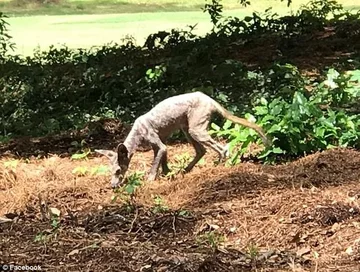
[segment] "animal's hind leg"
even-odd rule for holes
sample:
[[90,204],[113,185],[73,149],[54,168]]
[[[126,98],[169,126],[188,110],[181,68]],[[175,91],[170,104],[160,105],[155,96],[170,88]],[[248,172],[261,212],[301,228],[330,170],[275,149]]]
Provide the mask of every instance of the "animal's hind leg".
[[218,155],[221,162],[226,156],[228,152],[228,148],[221,145],[211,138],[211,137],[208,133],[207,129],[210,121],[211,113],[211,109],[203,108],[200,112],[200,110],[192,112],[188,117],[188,125],[189,127],[188,132],[193,139],[200,144],[210,148],[214,150]]
[[228,147],[225,147],[221,145],[211,138],[207,131],[201,131],[189,130],[189,132],[192,137],[196,141],[202,144],[207,147],[211,148],[213,150],[218,154],[219,160],[220,162],[224,160],[228,153]]
[[190,172],[199,160],[205,155],[206,151],[205,147],[194,139],[189,133],[187,130],[183,129],[183,131],[187,139],[193,146],[195,150],[196,154],[194,158],[188,165],[184,170],[186,171],[184,172]]

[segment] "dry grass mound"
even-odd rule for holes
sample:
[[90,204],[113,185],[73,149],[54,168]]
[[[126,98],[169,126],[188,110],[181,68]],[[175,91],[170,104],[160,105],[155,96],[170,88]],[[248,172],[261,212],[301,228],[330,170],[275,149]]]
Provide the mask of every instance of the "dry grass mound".
[[[359,270],[360,248],[359,244],[360,224],[359,193],[358,184],[360,180],[360,153],[354,150],[335,149],[312,155],[284,165],[262,165],[250,163],[243,163],[235,167],[213,166],[214,154],[208,154],[203,165],[197,166],[192,173],[171,180],[164,178],[152,183],[144,183],[130,202],[111,201],[114,194],[110,188],[108,176],[91,174],[91,169],[107,163],[105,158],[97,157],[84,161],[74,161],[56,156],[45,159],[10,160],[5,158],[0,161],[0,214],[15,220],[0,224],[1,241],[0,256],[6,256],[6,260],[24,262],[32,258],[37,262],[55,270],[61,269],[56,264],[62,263],[62,271],[85,271],[101,269],[113,269],[124,267],[123,271],[202,271],[353,271]],[[134,157],[130,171],[147,169],[153,157],[152,152],[139,152]],[[174,161],[176,155],[194,152],[187,144],[169,147],[170,161]],[[55,227],[51,225],[51,218],[44,212],[44,206],[59,209],[61,215]],[[155,210],[154,196],[161,197],[163,209]],[[72,173],[77,166],[90,170],[82,175]]]

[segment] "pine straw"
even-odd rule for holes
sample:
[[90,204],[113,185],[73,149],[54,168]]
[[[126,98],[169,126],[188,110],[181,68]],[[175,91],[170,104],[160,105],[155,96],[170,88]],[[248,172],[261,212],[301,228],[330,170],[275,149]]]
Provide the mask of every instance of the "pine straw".
[[[169,180],[164,178],[152,183],[145,183],[136,194],[137,203],[149,208],[154,205],[153,199],[155,195],[161,196],[165,204],[172,210],[188,210],[197,216],[197,224],[194,231],[197,236],[211,226],[226,237],[224,246],[242,250],[251,248],[289,250],[297,252],[301,249],[306,249],[302,255],[312,261],[313,271],[334,271],[338,268],[342,271],[353,271],[359,269],[360,249],[359,243],[360,227],[359,193],[360,169],[360,153],[353,150],[336,149],[315,154],[285,165],[267,166],[250,163],[243,163],[235,167],[213,166],[214,154],[207,154],[205,166],[197,166],[192,173]],[[107,163],[106,159],[101,157],[92,158],[87,161],[73,161],[54,156],[49,159],[22,161],[15,167],[4,166],[6,159],[0,162],[0,214],[30,210],[38,210],[39,202],[44,201],[51,207],[56,207],[64,213],[71,211],[77,211],[84,214],[90,210],[99,209],[110,204],[113,193],[109,186],[108,176],[90,176],[78,177],[71,173],[76,166],[92,167]],[[152,161],[152,152],[145,152],[134,155],[130,171],[147,169]],[[169,147],[170,161],[177,154],[194,153],[187,144]],[[351,249],[352,253],[348,254],[344,252]]]

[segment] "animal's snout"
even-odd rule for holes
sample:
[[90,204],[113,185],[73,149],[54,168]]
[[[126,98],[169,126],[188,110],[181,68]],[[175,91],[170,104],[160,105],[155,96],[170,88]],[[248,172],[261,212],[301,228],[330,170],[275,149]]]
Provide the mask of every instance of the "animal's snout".
[[123,177],[121,176],[119,177],[112,177],[111,182],[111,187],[114,189],[118,188],[123,182]]
[[115,182],[117,183],[111,183],[112,190],[113,189],[115,189],[120,187],[120,182]]
[[113,189],[115,189],[119,188],[119,185],[117,184],[112,184],[111,187]]

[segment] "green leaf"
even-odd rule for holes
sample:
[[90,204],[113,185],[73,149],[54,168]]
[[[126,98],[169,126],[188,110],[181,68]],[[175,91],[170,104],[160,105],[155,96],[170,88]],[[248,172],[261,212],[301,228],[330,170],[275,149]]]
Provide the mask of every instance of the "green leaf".
[[317,137],[319,137],[324,138],[325,132],[326,131],[324,127],[316,127],[315,129],[315,133]]
[[309,113],[315,117],[320,118],[322,115],[323,117],[323,114],[320,108],[319,107],[312,104],[311,103],[308,107]]
[[292,129],[291,130],[292,134],[300,134],[301,132],[299,127],[294,126],[290,128]]
[[283,109],[283,105],[281,104],[277,104],[273,106],[270,110],[270,114],[275,115],[277,115],[281,113]]
[[356,70],[348,71],[348,74],[352,75],[351,76],[351,78],[349,78],[353,81],[357,81],[360,82],[360,70],[358,69]]
[[355,126],[354,122],[348,119],[346,122],[347,127],[353,129],[351,130],[355,130]]
[[108,170],[109,172],[109,167],[107,166],[101,165],[99,166],[94,168],[92,172],[92,174],[102,175],[107,174]]
[[245,22],[249,22],[254,18],[250,16],[246,16],[244,19]]
[[332,81],[338,78],[340,74],[334,69],[332,68],[328,70],[327,77],[328,80]]
[[77,159],[81,159],[86,158],[88,154],[84,153],[79,153],[81,154],[74,154],[70,157],[75,160]]
[[211,128],[216,131],[219,131],[220,129],[220,128],[217,124],[213,123],[211,123]]
[[129,194],[130,194],[130,195],[134,193],[136,187],[132,185],[128,185],[130,184],[126,185],[124,190]]
[[280,147],[276,147],[272,149],[271,152],[275,154],[284,154],[285,153]]
[[272,150],[268,149],[262,152],[261,153],[261,154],[257,156],[260,160],[261,159],[268,157],[271,153],[271,151]]
[[285,154],[286,152],[279,147],[275,147],[275,148],[265,150],[265,151],[257,157],[260,159],[262,159],[267,157],[271,154],[273,153],[274,154]]
[[268,105],[268,101],[263,97],[261,97],[260,102],[262,105],[267,106]]
[[271,121],[277,119],[272,115],[265,115],[260,121],[261,124],[263,124],[267,122],[267,121]]
[[226,120],[226,121],[223,126],[222,129],[225,130],[229,129],[231,127],[232,123],[230,120]]
[[268,131],[266,132],[270,134],[276,132],[280,131],[278,132],[282,131],[282,127],[278,124],[273,124],[275,125],[272,125],[270,129],[266,130]]
[[255,116],[249,113],[247,113],[244,115],[245,119],[246,119],[251,122],[256,123],[256,120]]
[[265,106],[255,106],[254,109],[257,115],[264,115],[268,114],[268,108]]
[[294,100],[293,103],[296,104],[304,106],[308,102],[306,98],[303,94],[299,92],[295,92],[294,96]]

